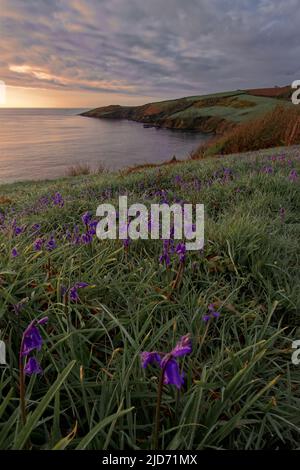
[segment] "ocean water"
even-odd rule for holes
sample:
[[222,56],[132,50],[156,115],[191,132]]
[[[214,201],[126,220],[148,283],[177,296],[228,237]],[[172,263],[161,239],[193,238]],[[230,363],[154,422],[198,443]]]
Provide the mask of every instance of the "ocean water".
[[150,128],[144,128],[142,124],[123,120],[105,120],[95,119],[77,116],[83,110],[65,109],[1,109],[0,110],[0,183],[24,180],[50,179],[66,175],[69,168],[79,163],[88,163],[93,169],[101,164],[112,171],[137,164],[162,162],[170,159],[174,154],[178,158],[187,157],[191,151],[208,137],[199,133]]

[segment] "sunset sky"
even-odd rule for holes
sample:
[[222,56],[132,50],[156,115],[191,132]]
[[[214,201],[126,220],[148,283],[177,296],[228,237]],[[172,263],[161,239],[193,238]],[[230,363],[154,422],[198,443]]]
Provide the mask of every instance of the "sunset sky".
[[71,107],[86,108],[110,104],[139,104],[155,100],[241,88],[290,84],[293,80],[300,79],[300,44],[299,37],[300,9],[298,0],[51,0],[0,0],[0,79],[6,83],[6,107]]

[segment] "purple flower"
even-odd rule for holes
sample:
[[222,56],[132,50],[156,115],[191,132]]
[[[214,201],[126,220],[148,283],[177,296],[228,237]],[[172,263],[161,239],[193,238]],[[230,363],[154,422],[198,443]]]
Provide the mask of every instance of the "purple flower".
[[67,229],[65,235],[65,239],[69,241],[73,238],[72,237],[71,233],[69,229]]
[[44,244],[44,240],[41,238],[39,238],[35,240],[33,244],[35,251],[41,251],[42,248]]
[[77,289],[79,289],[84,288],[89,286],[89,284],[85,282],[77,282],[75,285]]
[[89,225],[89,224],[91,221],[92,217],[90,213],[91,212],[85,212],[82,216],[82,220],[83,224],[88,225]]
[[170,262],[170,257],[168,253],[163,253],[159,258],[159,263],[161,264],[165,263],[165,264],[167,267],[170,266],[171,260]]
[[171,239],[165,239],[167,240],[163,240],[163,251],[160,257],[159,256],[159,261],[162,265],[164,262],[167,267],[171,264],[170,253],[171,251],[171,254],[174,250],[173,245],[174,245],[174,241]]
[[21,350],[20,353],[22,357],[27,356],[34,350],[40,350],[42,346],[42,338],[39,329],[36,325],[42,325],[48,322],[48,317],[43,317],[40,321],[33,320],[26,329],[23,334],[22,341]]
[[13,233],[15,236],[19,236],[20,234],[24,232],[24,228],[19,226],[17,226],[15,218],[12,223]]
[[76,302],[80,300],[79,294],[78,293],[78,289],[81,289],[89,286],[90,285],[84,282],[77,282],[76,284],[69,289],[69,297],[71,301]]
[[181,242],[176,246],[176,252],[179,256],[179,259],[180,263],[184,263],[186,258],[186,247],[185,243]]
[[125,249],[127,249],[129,247],[131,240],[128,238],[124,239],[123,238],[122,242]]
[[29,358],[24,369],[25,374],[30,375],[39,374],[43,372],[41,367],[37,359],[34,356]]
[[183,179],[180,175],[176,175],[174,179],[175,183],[179,185],[181,185],[183,183]]
[[159,366],[161,363],[161,359],[160,355],[156,352],[148,352],[146,351],[141,353],[141,357],[142,367],[145,368],[150,364],[157,363]]
[[64,286],[62,284],[61,289],[61,295],[64,296],[65,296],[66,292],[67,294],[68,289]]
[[208,322],[211,318],[210,314],[207,314],[203,315],[202,319],[204,320],[202,321]]
[[272,174],[273,172],[273,168],[271,166],[267,166],[263,168],[263,173],[268,174]]
[[296,182],[298,178],[298,175],[296,170],[294,169],[290,172],[289,176],[289,180],[292,182]]
[[168,202],[168,197],[167,197],[168,195],[166,190],[162,189],[162,190],[157,191],[153,194],[156,196],[159,196],[161,198],[160,201],[163,205],[163,203],[167,204]]
[[169,385],[175,385],[179,390],[183,384],[184,386],[184,374],[180,373],[179,366],[175,359],[170,359],[166,362],[165,366],[162,362],[162,367],[165,367],[164,378],[164,384]]
[[80,300],[77,289],[74,285],[74,287],[70,288],[69,294],[70,298],[70,300],[74,301],[75,302]]
[[92,241],[92,235],[88,232],[84,234],[82,234],[80,239],[81,243],[81,244],[86,245],[90,244]]
[[208,307],[208,313],[202,316],[203,320],[203,321],[207,322],[211,319],[215,318],[219,318],[220,316],[220,312],[216,311],[215,306],[215,304],[209,304]]
[[39,224],[34,224],[32,227],[33,232],[37,232],[40,231],[41,227],[41,225]]
[[40,350],[42,345],[42,338],[39,330],[35,325],[33,321],[25,331],[23,337],[23,341],[22,350],[21,352],[22,356],[26,356],[35,349]]
[[184,374],[180,372],[178,363],[175,358],[180,357],[192,353],[192,346],[190,338],[190,335],[184,335],[179,341],[170,353],[163,354],[163,358],[161,360],[161,356],[157,351],[151,352],[145,352],[141,353],[141,359],[142,367],[145,368],[150,364],[157,363],[162,370],[164,374],[164,383],[166,384],[175,385],[179,390],[184,383]]
[[18,257],[19,255],[18,250],[15,248],[13,248],[11,252],[11,256],[14,258]]
[[50,251],[54,250],[57,246],[54,236],[51,236],[46,245],[46,249],[49,251]]
[[186,335],[182,337],[181,338],[178,342],[175,347],[171,352],[171,355],[174,357],[178,357],[190,354],[192,351],[192,346],[190,338],[190,335]]
[[62,207],[64,206],[64,201],[61,194],[58,192],[52,197],[53,203],[54,205]]
[[96,220],[92,220],[89,224],[89,234],[92,236],[96,235],[96,230],[98,223],[98,221]]
[[229,168],[223,168],[223,171],[225,179],[226,179],[230,178],[233,174],[232,170]]

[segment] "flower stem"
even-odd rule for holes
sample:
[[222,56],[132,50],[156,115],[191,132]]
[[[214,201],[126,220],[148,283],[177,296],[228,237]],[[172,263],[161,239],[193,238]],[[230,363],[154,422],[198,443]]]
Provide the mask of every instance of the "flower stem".
[[178,288],[181,282],[184,270],[184,263],[182,262],[181,261],[178,273],[178,277],[176,278],[174,286],[174,290]]
[[161,405],[163,386],[164,374],[164,370],[162,370],[161,373],[159,382],[158,387],[157,399],[155,415],[155,421],[153,437],[153,443],[152,450],[156,450],[158,449],[158,445],[160,428],[160,419]]
[[24,364],[22,355],[20,352],[19,359],[19,382],[20,400],[21,418],[23,426],[26,424],[26,416],[25,395],[25,383]]
[[173,281],[172,288],[172,292],[179,288],[182,278],[184,270],[184,263],[180,263],[175,280]]
[[208,332],[209,324],[209,320],[206,325],[205,331],[203,335],[200,340],[200,350],[201,350],[203,345]]
[[155,415],[155,419],[153,437],[153,441],[152,450],[156,450],[160,447],[158,447],[159,443],[160,423],[161,405],[163,388],[164,380],[165,373],[168,362],[167,360],[163,368],[162,368],[159,382],[158,387],[157,399]]

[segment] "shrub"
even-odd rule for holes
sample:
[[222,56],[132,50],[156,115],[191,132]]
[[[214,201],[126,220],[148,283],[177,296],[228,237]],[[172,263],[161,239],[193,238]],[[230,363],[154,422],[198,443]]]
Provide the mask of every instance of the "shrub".
[[201,158],[212,155],[221,154],[229,154],[263,149],[280,146],[287,146],[300,144],[300,113],[296,107],[278,106],[275,109],[256,119],[239,125],[226,133],[222,137],[218,137],[199,147],[192,156],[193,159]]
[[70,176],[75,177],[73,176],[87,175],[91,173],[91,169],[89,165],[85,163],[83,164],[77,164],[70,167],[67,171],[67,176]]

